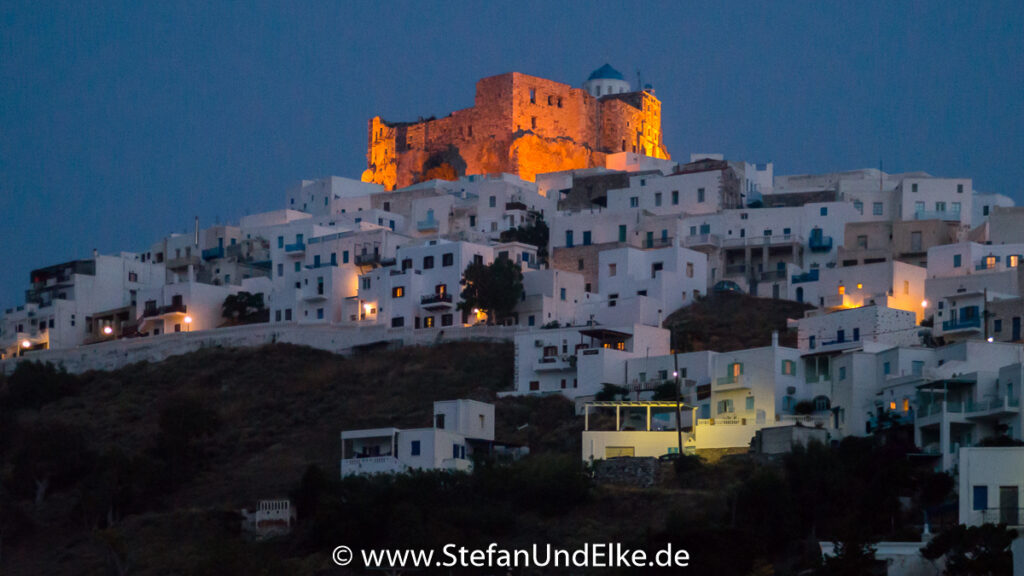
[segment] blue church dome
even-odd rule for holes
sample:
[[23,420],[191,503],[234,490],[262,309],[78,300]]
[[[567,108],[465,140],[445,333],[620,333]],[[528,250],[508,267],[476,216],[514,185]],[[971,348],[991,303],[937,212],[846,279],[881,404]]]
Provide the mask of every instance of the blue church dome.
[[624,80],[623,75],[607,63],[602,66],[591,73],[588,80],[603,79],[607,79]]

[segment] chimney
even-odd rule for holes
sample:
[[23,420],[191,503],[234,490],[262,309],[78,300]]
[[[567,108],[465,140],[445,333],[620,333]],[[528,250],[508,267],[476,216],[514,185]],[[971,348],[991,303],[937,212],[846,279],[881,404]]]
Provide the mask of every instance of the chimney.
[[773,330],[772,333],[771,345],[773,348],[777,348],[779,344],[779,337],[778,330]]

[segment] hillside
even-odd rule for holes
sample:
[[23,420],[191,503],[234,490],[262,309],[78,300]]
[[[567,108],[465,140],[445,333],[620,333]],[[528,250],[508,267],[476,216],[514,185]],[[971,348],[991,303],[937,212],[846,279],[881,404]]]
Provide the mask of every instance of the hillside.
[[[834,451],[821,446],[778,462],[741,454],[703,465],[694,457],[659,464],[660,477],[651,489],[595,484],[579,457],[581,420],[562,396],[496,399],[496,392],[512,387],[512,346],[461,342],[430,347],[383,350],[348,358],[301,347],[277,345],[254,349],[210,349],[160,362],[76,376],[29,364],[0,383],[0,574],[8,575],[101,575],[364,574],[368,572],[333,566],[329,553],[336,545],[439,549],[445,542],[482,548],[495,541],[508,548],[539,543],[575,549],[585,543],[614,542],[651,552],[668,543],[691,550],[696,560],[687,574],[772,574],[797,574],[796,567],[814,565],[814,538],[842,535],[849,509],[864,511],[856,521],[875,535],[913,534],[920,509],[901,510],[899,496],[927,506],[944,500],[952,480],[933,481],[908,467],[903,448],[852,438]],[[496,402],[497,439],[530,445],[531,456],[511,464],[481,462],[472,474],[420,473],[388,477],[338,479],[340,430],[367,427],[429,425],[433,400],[467,397]],[[238,510],[262,498],[291,497],[300,515],[292,536],[255,543],[240,534]],[[515,574],[568,574],[560,570],[534,569]],[[607,570],[606,574],[639,574],[649,570]],[[925,499],[921,486],[939,486]]]
[[757,298],[738,293],[728,292],[724,293],[713,293],[669,315],[662,325],[671,331],[673,348],[684,352],[710,350],[723,352],[770,345],[772,331],[778,330],[781,345],[795,347],[797,339],[796,333],[787,329],[787,319],[803,317],[805,311],[811,309],[809,305],[787,300]]

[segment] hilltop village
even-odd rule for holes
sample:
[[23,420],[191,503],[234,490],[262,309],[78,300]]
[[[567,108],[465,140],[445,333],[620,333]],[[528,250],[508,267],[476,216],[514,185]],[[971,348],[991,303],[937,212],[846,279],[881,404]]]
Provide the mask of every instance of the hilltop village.
[[[283,193],[281,210],[245,216],[237,223],[195,228],[129,251],[46,265],[31,272],[23,305],[7,310],[0,321],[0,367],[8,375],[25,361],[53,362],[75,373],[161,359],[211,346],[238,347],[291,342],[338,353],[465,340],[514,342],[514,384],[503,396],[561,395],[573,401],[583,425],[581,459],[585,461],[731,450],[785,451],[796,444],[873,435],[899,425],[913,430],[913,442],[934,469],[958,478],[961,523],[980,524],[997,517],[1019,526],[1017,489],[1024,465],[1024,450],[1000,447],[999,467],[981,445],[1024,441],[1020,401],[1024,380],[1024,271],[1024,210],[999,191],[976,191],[970,178],[862,169],[820,174],[775,175],[773,164],[701,152],[673,158],[662,141],[662,104],[651,86],[634,86],[607,64],[594,71],[580,87],[513,72],[478,81],[474,107],[418,122],[395,122],[376,117],[368,121],[367,168],[358,180],[334,176],[298,182]],[[455,398],[434,404],[432,427],[417,429],[379,428],[342,433],[341,475],[423,469],[468,470],[476,448],[495,446],[494,405]],[[737,350],[686,349],[685,328],[669,329],[668,317],[699,302],[745,296],[803,304],[804,311],[761,347]]]

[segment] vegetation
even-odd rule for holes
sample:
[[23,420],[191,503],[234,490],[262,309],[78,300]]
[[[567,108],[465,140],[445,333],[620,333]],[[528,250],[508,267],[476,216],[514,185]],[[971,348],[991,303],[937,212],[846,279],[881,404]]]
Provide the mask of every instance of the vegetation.
[[672,348],[683,352],[709,350],[724,352],[771,345],[771,332],[778,331],[780,345],[795,347],[797,334],[787,328],[787,319],[803,317],[805,311],[812,306],[787,300],[757,298],[739,293],[728,292],[711,294],[673,313],[664,321],[663,326],[672,332]]
[[945,575],[950,576],[980,576],[1009,575],[1013,573],[1013,563],[1010,545],[1017,535],[1015,530],[1007,529],[1005,525],[995,525],[989,524],[969,527],[960,524],[935,536],[921,552],[925,558],[932,560],[945,556],[946,562]]
[[251,293],[244,290],[236,294],[229,295],[225,300],[222,307],[222,315],[229,323],[240,324],[269,321],[269,311],[265,305],[263,293]]
[[535,219],[525,225],[520,225],[519,227],[503,231],[500,236],[501,242],[519,242],[537,247],[537,254],[538,260],[542,263],[546,263],[548,258],[547,247],[549,243],[549,227],[541,215],[535,213]]
[[509,317],[520,300],[523,290],[523,276],[521,271],[509,258],[499,258],[489,265],[478,262],[471,263],[466,269],[461,282],[463,286],[461,293],[462,300],[458,303],[458,309],[464,312],[480,309],[487,313],[489,323],[495,323]]

